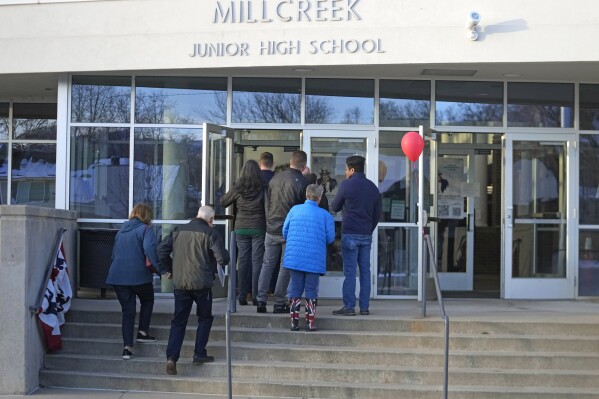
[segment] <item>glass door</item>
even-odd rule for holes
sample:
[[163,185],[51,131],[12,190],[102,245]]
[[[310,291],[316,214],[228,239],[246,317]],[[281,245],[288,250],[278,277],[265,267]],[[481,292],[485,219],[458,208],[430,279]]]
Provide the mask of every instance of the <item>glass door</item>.
[[233,170],[232,164],[233,158],[233,144],[234,130],[223,126],[203,123],[203,138],[202,171],[203,171],[201,200],[203,205],[207,205],[212,206],[215,210],[215,220],[214,224],[223,237],[228,249],[229,234],[231,230],[231,222],[232,218],[231,209],[225,209],[220,206],[220,197],[230,189],[232,184]]
[[[302,147],[308,157],[308,165],[317,178],[317,183],[322,185],[329,204],[331,205],[340,184],[345,178],[345,161],[348,156],[359,155],[366,158],[365,174],[371,181],[376,182],[375,174],[376,156],[374,149],[374,132],[368,131],[338,131],[308,130],[303,132]],[[336,235],[335,241],[327,250],[327,274],[320,279],[319,297],[326,298],[342,298],[342,285],[344,280],[341,247],[341,228],[342,214],[339,212],[334,215]],[[371,251],[371,270],[376,270],[374,260],[373,251]],[[356,278],[356,289],[359,290],[359,282]],[[371,248],[375,248],[375,242]],[[376,281],[373,275],[372,281]],[[372,293],[377,292],[373,288]]]
[[570,242],[576,234],[570,221],[577,211],[570,197],[573,192],[572,183],[568,176],[568,162],[572,159],[574,138],[552,135],[508,134],[505,144],[505,155],[504,268],[504,297],[529,299],[540,298],[573,298],[575,294],[574,287],[575,283],[572,257],[568,255],[573,247]]
[[457,145],[445,145],[435,141],[431,149],[436,155],[430,158],[435,160],[431,168],[436,179],[431,179],[431,191],[433,195],[433,214],[437,223],[433,224],[433,236],[439,274],[440,284],[444,291],[473,291],[474,207],[474,197],[477,192],[473,188],[474,184],[474,149]]

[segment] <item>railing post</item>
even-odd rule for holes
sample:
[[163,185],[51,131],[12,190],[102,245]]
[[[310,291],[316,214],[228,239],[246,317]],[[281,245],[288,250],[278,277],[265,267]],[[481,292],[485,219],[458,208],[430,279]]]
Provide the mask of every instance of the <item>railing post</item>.
[[423,257],[422,280],[421,286],[422,292],[421,316],[423,318],[427,317],[426,316],[427,288],[427,281],[428,259],[428,248],[426,244],[426,235],[424,235],[425,241],[423,247]]
[[225,317],[226,329],[226,350],[227,366],[228,388],[228,398],[232,399],[232,371],[230,326],[231,322],[231,313],[236,313],[236,234],[234,231],[230,233],[230,243],[229,250],[230,254],[229,275],[229,286],[227,298],[227,309]]

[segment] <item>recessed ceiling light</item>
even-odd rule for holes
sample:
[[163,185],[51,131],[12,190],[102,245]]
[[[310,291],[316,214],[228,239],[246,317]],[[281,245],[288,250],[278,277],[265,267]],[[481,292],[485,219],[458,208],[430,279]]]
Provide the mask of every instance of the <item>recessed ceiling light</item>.
[[314,70],[310,68],[294,68],[293,71],[298,72],[311,72]]
[[522,75],[519,73],[504,73],[503,76],[506,77],[512,78],[519,77]]
[[44,88],[45,91],[50,91],[54,90],[54,88]]

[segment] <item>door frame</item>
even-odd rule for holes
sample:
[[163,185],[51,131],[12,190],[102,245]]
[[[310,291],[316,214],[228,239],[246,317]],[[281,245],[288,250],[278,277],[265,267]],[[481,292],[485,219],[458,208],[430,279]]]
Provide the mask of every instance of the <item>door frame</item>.
[[[577,227],[575,222],[577,209],[575,179],[571,171],[575,170],[575,151],[577,143],[577,135],[573,133],[550,134],[506,132],[503,145],[503,192],[502,219],[503,223],[502,268],[501,297],[505,299],[575,299],[576,293]],[[566,247],[565,251],[566,277],[562,278],[529,278],[513,277],[512,253],[513,249],[513,228],[514,224],[513,215],[513,141],[550,142],[561,142],[566,143],[565,166],[566,185],[565,189],[566,211],[565,223]]]
[[[224,192],[228,192],[231,188],[232,184],[233,156],[233,147],[234,129],[225,126],[208,123],[203,123],[202,168],[202,182],[201,205],[217,205],[212,203],[213,187],[207,187],[208,183],[214,181],[212,174],[214,171],[213,163],[216,159],[213,155],[214,148],[210,133],[216,134],[220,140],[225,140],[226,144],[225,149],[226,153],[224,158],[226,163],[225,183]],[[229,240],[232,229],[232,206],[226,209],[225,214],[215,214],[214,225],[225,225],[225,237],[223,237],[226,248],[229,248]]]
[[[311,138],[338,138],[347,140],[358,139],[366,139],[366,152],[365,156],[366,160],[366,177],[375,183],[378,170],[378,155],[376,149],[376,142],[378,138],[378,132],[374,129],[339,129],[304,129],[302,133],[301,142],[301,148],[307,154],[308,166],[312,166]],[[328,274],[320,277],[319,297],[326,298],[342,298],[342,289],[344,278],[343,273],[333,272],[336,274]],[[371,292],[371,299],[376,293],[376,267],[372,267],[376,259],[376,235],[373,234],[373,238],[370,257],[371,263],[371,279],[372,283]],[[359,280],[357,273],[356,280],[356,294],[359,294]]]

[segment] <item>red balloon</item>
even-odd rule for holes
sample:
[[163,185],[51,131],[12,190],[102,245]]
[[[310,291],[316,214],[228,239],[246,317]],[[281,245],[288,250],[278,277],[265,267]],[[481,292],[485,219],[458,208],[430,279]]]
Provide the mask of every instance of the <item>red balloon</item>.
[[424,141],[422,137],[416,132],[411,131],[404,135],[401,141],[401,147],[403,151],[410,160],[414,162],[418,159],[422,152],[424,148]]

